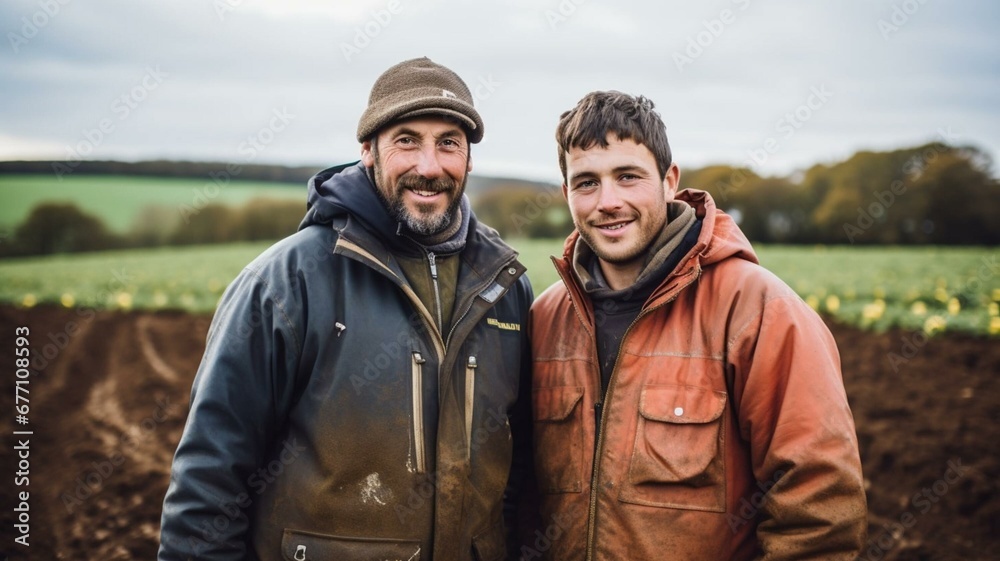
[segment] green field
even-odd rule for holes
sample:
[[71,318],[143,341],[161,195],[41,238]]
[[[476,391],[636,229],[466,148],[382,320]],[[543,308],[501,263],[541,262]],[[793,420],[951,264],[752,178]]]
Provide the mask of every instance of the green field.
[[210,180],[187,178],[171,178],[95,175],[75,175],[60,179],[53,175],[0,175],[0,231],[11,231],[27,217],[33,207],[42,202],[73,202],[86,212],[100,217],[110,229],[118,233],[125,233],[142,209],[149,206],[174,207],[180,212],[182,205],[197,208],[209,202],[237,206],[253,198],[261,197],[302,201],[305,196],[305,185],[233,179],[228,185],[220,187]]
[[[1000,250],[989,248],[873,248],[764,246],[758,249],[762,263],[791,285],[811,306],[848,324],[878,330],[895,326],[934,333],[952,331],[1000,335]],[[0,261],[0,300],[25,307],[50,302],[66,306],[130,309],[178,309],[201,312],[212,311],[226,286],[244,266],[269,245],[260,243],[122,251]],[[514,240],[537,293],[558,279],[547,256],[561,252],[562,240]]]

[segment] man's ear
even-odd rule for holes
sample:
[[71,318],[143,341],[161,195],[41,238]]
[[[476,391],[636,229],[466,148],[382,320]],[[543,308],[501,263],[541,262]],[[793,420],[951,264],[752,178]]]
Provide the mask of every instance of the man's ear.
[[470,173],[473,169],[473,162],[472,158],[471,153],[469,153],[467,163],[467,173]]
[[562,194],[565,200],[568,202],[568,188],[566,183],[563,183],[561,187]]
[[679,185],[680,173],[679,167],[675,163],[671,163],[671,165],[667,172],[663,182],[666,201],[672,201],[676,194]]
[[370,139],[362,142],[361,147],[361,160],[364,165],[369,168],[374,166],[375,159],[372,150],[372,140]]

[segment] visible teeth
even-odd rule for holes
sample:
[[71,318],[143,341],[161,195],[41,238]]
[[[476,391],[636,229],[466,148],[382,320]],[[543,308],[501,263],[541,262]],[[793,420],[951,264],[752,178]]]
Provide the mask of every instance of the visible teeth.
[[615,230],[623,228],[626,225],[622,223],[623,224],[618,224],[610,226],[605,227],[605,229],[611,230]]
[[432,196],[437,193],[432,191],[428,191],[414,190],[415,193],[419,195],[428,197]]

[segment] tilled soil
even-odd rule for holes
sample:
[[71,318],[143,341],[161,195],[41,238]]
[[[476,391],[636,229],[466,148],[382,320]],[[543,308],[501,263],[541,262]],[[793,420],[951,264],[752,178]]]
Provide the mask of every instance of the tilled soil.
[[[161,503],[169,480],[170,461],[184,425],[191,383],[203,350],[210,317],[177,313],[126,313],[39,307],[29,310],[5,306],[0,308],[0,371],[3,375],[0,405],[4,442],[0,452],[0,559],[25,559],[122,560],[156,558]],[[898,331],[876,334],[831,324],[842,354],[845,383],[857,424],[869,498],[869,546],[862,560],[1000,560],[1000,344],[995,340],[963,336],[940,337],[927,341],[919,334]],[[15,327],[27,325],[36,374],[31,374],[29,424],[15,424]],[[17,492],[30,491],[30,549],[16,545]],[[28,487],[14,484],[18,465],[17,437],[30,439]],[[14,430],[32,430],[33,435],[15,436]]]

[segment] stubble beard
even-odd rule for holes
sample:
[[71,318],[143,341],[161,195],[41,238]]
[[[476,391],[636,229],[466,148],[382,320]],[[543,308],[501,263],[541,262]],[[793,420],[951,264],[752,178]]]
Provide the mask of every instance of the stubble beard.
[[[644,257],[667,223],[666,203],[664,202],[664,208],[662,218],[649,216],[634,216],[635,224],[639,229],[638,236],[632,240],[622,240],[618,243],[610,244],[606,242],[602,245],[598,242],[600,234],[595,232],[597,227],[589,224],[582,228],[578,222],[575,227],[583,240],[600,260],[618,266],[624,266]],[[627,216],[610,215],[603,218],[604,222],[627,218]],[[610,246],[610,251],[605,249]]]

